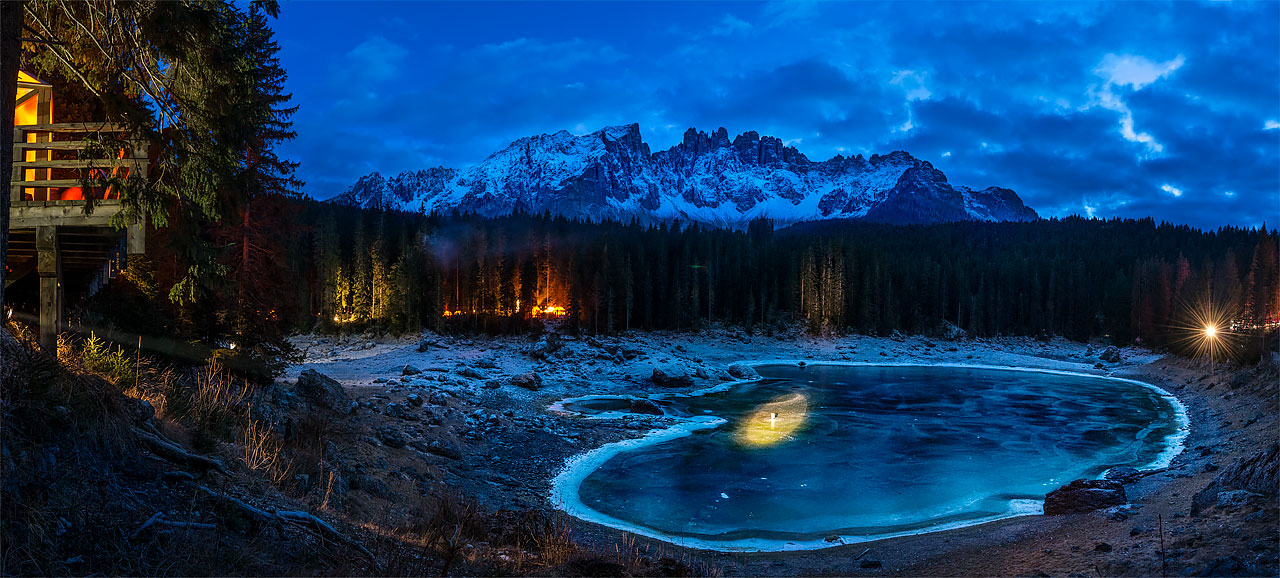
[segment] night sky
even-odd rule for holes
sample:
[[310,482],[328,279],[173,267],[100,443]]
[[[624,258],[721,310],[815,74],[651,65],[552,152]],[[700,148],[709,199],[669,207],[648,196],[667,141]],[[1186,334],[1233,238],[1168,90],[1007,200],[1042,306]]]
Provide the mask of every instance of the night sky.
[[466,167],[520,137],[565,129],[578,134],[637,121],[652,151],[676,145],[687,128],[727,128],[731,136],[749,130],[779,137],[814,159],[905,150],[943,170],[952,183],[979,188],[995,185],[1012,188],[1043,216],[1146,217],[1207,228],[1280,224],[1280,2],[1195,4],[901,3],[465,3],[285,2],[275,27],[295,104],[298,138],[281,149],[298,162],[310,196],[327,199],[372,170],[386,175],[435,166]]

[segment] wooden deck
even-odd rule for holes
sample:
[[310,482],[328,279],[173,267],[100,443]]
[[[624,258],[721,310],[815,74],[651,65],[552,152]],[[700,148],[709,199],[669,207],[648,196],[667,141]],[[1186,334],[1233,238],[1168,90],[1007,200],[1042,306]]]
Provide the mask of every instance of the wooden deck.
[[[102,179],[124,175],[147,177],[147,147],[144,142],[127,138],[127,132],[122,126],[103,123],[47,123],[14,127],[13,178],[10,184],[10,241],[6,287],[22,281],[33,274],[38,277],[40,342],[47,347],[55,346],[57,333],[63,328],[63,304],[68,291],[77,296],[92,295],[124,266],[127,255],[145,252],[145,224],[138,221],[118,230],[111,221],[123,208],[116,192],[103,186]],[[91,158],[84,151],[104,149],[87,137],[103,137],[102,142],[110,142],[115,158]],[[76,158],[54,158],[54,151],[74,151]]]

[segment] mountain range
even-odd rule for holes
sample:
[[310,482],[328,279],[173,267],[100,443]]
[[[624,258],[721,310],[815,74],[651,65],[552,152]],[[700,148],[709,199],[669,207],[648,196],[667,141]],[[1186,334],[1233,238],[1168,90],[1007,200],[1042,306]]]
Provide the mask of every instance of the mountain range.
[[372,172],[330,201],[351,206],[431,213],[457,211],[496,216],[519,210],[598,220],[637,218],[643,222],[678,219],[716,226],[739,227],[758,217],[772,218],[777,225],[832,219],[853,219],[900,224],[969,220],[1018,221],[1039,218],[1011,189],[993,187],[977,190],[949,184],[943,172],[903,151],[869,157],[839,155],[824,161],[814,161],[777,138],[748,131],[731,140],[723,127],[710,134],[690,128],[679,145],[654,153],[642,139],[638,123],[577,135],[565,131],[522,138],[466,169],[440,167],[404,172],[389,179]]

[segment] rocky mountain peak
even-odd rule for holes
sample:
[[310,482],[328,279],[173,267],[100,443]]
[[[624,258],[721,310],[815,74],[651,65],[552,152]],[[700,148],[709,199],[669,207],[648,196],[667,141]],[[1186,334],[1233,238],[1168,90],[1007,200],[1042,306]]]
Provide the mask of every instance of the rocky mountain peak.
[[1038,218],[1011,190],[993,187],[978,191],[950,185],[942,171],[902,150],[870,157],[838,155],[817,163],[778,138],[747,130],[731,139],[723,126],[710,133],[688,128],[678,145],[652,153],[636,122],[577,136],[566,131],[521,138],[477,164],[463,170],[440,168],[404,172],[388,180],[376,173],[364,176],[333,201],[356,206],[429,212],[459,210],[488,215],[506,214],[515,208],[592,219],[637,217],[644,221],[673,219],[736,227],[763,215],[780,224],[830,218],[879,220],[889,222],[931,222],[968,219],[1023,220]]

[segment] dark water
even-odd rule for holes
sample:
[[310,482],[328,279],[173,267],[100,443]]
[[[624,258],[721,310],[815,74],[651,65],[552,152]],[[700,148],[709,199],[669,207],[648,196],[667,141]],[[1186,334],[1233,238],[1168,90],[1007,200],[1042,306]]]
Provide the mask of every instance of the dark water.
[[[722,417],[728,423],[682,437],[622,451],[582,478],[576,495],[586,509],[654,535],[711,543],[811,541],[834,535],[865,538],[930,529],[1036,510],[1045,493],[1071,480],[1097,476],[1112,466],[1144,467],[1171,456],[1168,447],[1182,423],[1176,408],[1156,391],[1134,383],[1085,376],[974,368],[774,365],[756,367],[766,379],[716,394],[660,400],[664,410],[673,415]],[[625,410],[627,403],[610,398],[566,404],[566,408],[586,414]]]

